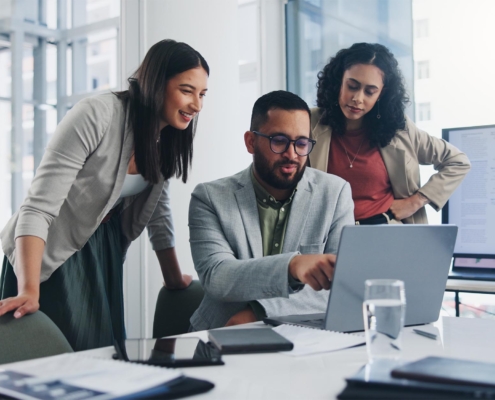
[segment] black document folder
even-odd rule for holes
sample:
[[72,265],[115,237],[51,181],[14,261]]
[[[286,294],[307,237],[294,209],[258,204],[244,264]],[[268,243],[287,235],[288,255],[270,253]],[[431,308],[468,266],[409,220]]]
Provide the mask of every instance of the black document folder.
[[150,400],[169,400],[182,398],[206,392],[210,390],[214,387],[214,384],[208,381],[187,377],[183,377],[176,380],[139,393],[124,397],[121,397],[120,400],[129,400],[133,399]]
[[479,386],[427,382],[401,378],[394,378],[391,374],[392,370],[401,366],[405,363],[391,360],[379,360],[371,364],[366,365],[355,375],[347,379],[347,387],[338,395],[338,399],[349,400],[367,400],[371,399],[396,400],[402,399],[407,400],[423,399],[434,400],[440,400],[481,399],[495,399],[495,388]]
[[211,343],[223,354],[261,353],[266,352],[288,351],[293,349],[293,343],[283,337],[271,329],[264,329],[237,329],[215,330],[208,332],[208,336]]
[[440,357],[427,357],[417,361],[406,364],[392,370],[392,376],[398,378],[402,378],[432,382],[441,383],[462,385],[485,386],[495,389],[495,364],[482,362],[464,360]]

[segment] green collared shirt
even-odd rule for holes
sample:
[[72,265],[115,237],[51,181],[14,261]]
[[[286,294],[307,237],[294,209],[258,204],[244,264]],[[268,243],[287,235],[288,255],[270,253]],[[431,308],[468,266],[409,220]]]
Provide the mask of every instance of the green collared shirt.
[[[251,177],[257,201],[262,239],[263,249],[263,257],[267,256],[281,254],[282,250],[293,197],[297,191],[297,186],[289,198],[282,202],[278,201],[263,188],[254,175],[253,168],[251,170]],[[251,301],[249,304],[258,320],[262,320],[266,315],[264,308],[258,301]],[[288,274],[288,283],[290,292],[294,292],[299,290],[304,286]]]
[[298,189],[296,187],[289,198],[283,202],[278,201],[265,190],[257,180],[251,168],[251,177],[257,201],[262,239],[263,249],[263,256],[265,256],[281,254],[283,246],[286,230],[293,198]]

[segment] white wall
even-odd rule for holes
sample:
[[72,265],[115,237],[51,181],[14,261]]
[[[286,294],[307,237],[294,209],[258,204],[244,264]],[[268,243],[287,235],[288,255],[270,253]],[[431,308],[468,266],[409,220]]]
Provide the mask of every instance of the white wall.
[[[176,248],[182,268],[185,272],[194,273],[188,241],[189,235],[187,224],[188,206],[191,192],[198,183],[216,179],[233,174],[246,167],[251,160],[243,145],[243,133],[237,123],[239,112],[238,105],[239,89],[238,46],[236,25],[237,17],[237,3],[232,0],[199,1],[195,0],[147,0],[145,14],[144,48],[147,49],[156,42],[165,38],[186,42],[201,53],[208,63],[211,71],[208,83],[209,89],[204,102],[204,107],[199,116],[199,122],[194,145],[194,153],[192,173],[188,183],[184,185],[181,181],[175,180],[171,184],[172,204],[176,233]],[[149,261],[155,261],[151,256]]]
[[[252,161],[243,144],[243,131],[239,129],[238,118],[239,79],[237,29],[237,2],[232,0],[212,0],[208,1],[190,0],[141,0],[141,35],[140,46],[145,52],[157,41],[167,38],[185,42],[200,52],[207,61],[210,67],[209,88],[199,120],[194,146],[193,167],[187,185],[173,179],[171,186],[171,204],[173,212],[176,237],[176,248],[182,270],[196,276],[189,249],[188,208],[191,192],[198,183],[213,180],[236,173],[247,166]],[[144,259],[145,267],[140,276],[145,304],[141,304],[141,323],[147,328],[138,334],[147,336],[151,335],[151,328],[157,294],[163,281],[158,263],[147,239],[142,239],[141,244],[144,248]],[[129,338],[139,332],[131,325],[135,318],[127,318]],[[135,294],[138,290],[135,282],[127,282],[127,287]],[[142,254],[136,254],[134,260],[134,266],[139,260]]]
[[[121,57],[121,72],[124,79],[139,65],[148,49],[157,41],[168,38],[188,43],[205,57],[210,67],[209,88],[199,120],[194,146],[193,168],[187,185],[173,179],[171,186],[171,199],[176,237],[176,248],[182,270],[196,277],[189,246],[188,209],[191,192],[198,183],[209,181],[234,174],[247,167],[252,161],[244,146],[243,134],[249,127],[249,119],[253,103],[259,95],[272,90],[285,89],[285,69],[284,0],[248,0],[241,2],[234,0],[124,0],[122,4]],[[163,281],[157,261],[145,233],[130,248],[125,266],[125,301],[126,323],[128,337],[151,337],[156,298]],[[251,35],[257,39],[256,49],[254,78],[247,83],[239,74],[240,47],[250,40]],[[245,20],[246,14],[239,14],[239,4],[254,3],[256,10],[248,24],[238,24],[239,19]],[[254,90],[248,90],[246,83],[254,85]]]

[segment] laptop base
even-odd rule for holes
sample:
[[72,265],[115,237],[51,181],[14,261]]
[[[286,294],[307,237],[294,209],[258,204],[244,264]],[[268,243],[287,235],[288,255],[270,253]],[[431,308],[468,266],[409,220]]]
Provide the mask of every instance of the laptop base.
[[269,325],[276,326],[283,324],[289,324],[305,326],[316,329],[324,329],[325,323],[325,313],[317,313],[315,314],[293,315],[271,317],[264,318],[263,321],[264,323]]

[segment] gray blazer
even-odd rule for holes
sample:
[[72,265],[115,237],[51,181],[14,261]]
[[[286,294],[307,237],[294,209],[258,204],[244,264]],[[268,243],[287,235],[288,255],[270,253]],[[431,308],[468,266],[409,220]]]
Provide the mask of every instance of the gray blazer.
[[340,178],[308,167],[298,185],[292,204],[283,247],[283,254],[263,257],[262,240],[256,198],[251,180],[250,167],[236,175],[196,186],[192,194],[189,211],[190,244],[195,267],[205,291],[205,297],[191,319],[192,329],[199,330],[221,327],[235,314],[246,307],[249,301],[258,300],[264,306],[268,316],[287,314],[300,314],[322,312],[326,309],[328,291],[317,292],[306,286],[303,290],[292,294],[288,284],[288,266],[290,261],[298,252],[306,254],[336,253],[342,227],[353,223],[353,203],[349,184]]
[[[30,235],[40,237],[46,244],[41,267],[41,282],[45,280],[74,253],[81,249],[119,198],[133,148],[133,131],[127,119],[127,111],[120,100],[110,93],[81,100],[67,114],[58,126],[45,152],[25,200],[20,209],[9,221],[0,235],[4,252],[15,269],[15,239],[20,236]],[[125,248],[147,227],[154,251],[175,246],[171,212],[169,204],[168,183],[162,180],[158,184],[152,185],[139,194],[124,199],[121,219]]]

